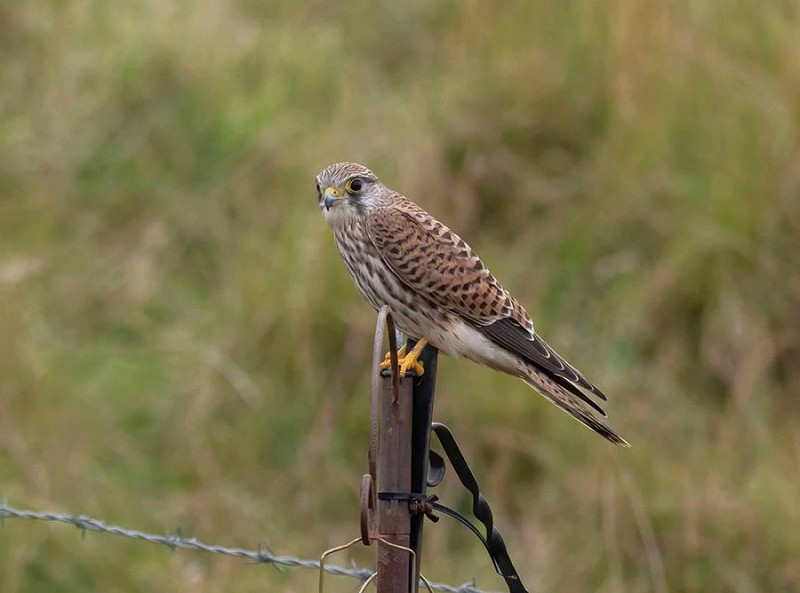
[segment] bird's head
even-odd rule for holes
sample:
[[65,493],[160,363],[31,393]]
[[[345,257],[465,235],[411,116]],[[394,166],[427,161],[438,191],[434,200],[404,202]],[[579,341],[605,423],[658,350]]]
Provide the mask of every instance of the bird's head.
[[344,162],[328,166],[316,176],[316,188],[319,207],[327,221],[332,225],[338,222],[342,222],[349,218],[365,216],[378,207],[390,192],[369,169],[356,163]]

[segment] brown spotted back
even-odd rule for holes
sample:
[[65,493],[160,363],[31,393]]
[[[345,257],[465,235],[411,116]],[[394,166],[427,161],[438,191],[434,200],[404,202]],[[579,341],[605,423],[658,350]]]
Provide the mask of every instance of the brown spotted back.
[[398,194],[394,194],[386,206],[374,212],[367,218],[366,225],[370,237],[385,261],[405,284],[429,302],[466,318],[479,325],[487,325],[503,318],[511,318],[533,335],[533,324],[527,313],[500,284],[483,264],[465,241],[421,208]]

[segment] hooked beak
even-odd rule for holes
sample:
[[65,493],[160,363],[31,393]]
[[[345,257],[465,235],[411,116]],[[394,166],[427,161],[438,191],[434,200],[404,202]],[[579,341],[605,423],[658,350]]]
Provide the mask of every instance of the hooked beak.
[[326,210],[330,210],[331,206],[337,201],[341,199],[340,192],[335,188],[329,186],[324,190],[323,195],[323,204]]

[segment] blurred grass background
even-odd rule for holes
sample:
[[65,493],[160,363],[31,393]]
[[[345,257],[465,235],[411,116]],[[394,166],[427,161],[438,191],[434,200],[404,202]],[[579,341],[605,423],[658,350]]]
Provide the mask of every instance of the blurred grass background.
[[[531,591],[800,591],[800,6],[785,0],[694,1],[381,2],[25,0],[0,2],[0,490],[12,506],[81,513],[152,532],[173,529],[212,543],[253,547],[265,540],[278,552],[312,558],[357,534],[357,488],[367,460],[369,364],[374,314],[355,292],[316,206],[313,176],[339,159],[360,161],[464,235],[531,313],[541,334],[610,394],[610,420],[635,447],[618,451],[541,400],[520,382],[463,361],[441,361],[436,416],[453,428],[476,467],[523,578]],[[44,591],[302,591],[316,586],[314,571],[284,571],[89,534],[84,541],[70,528],[8,521],[0,533],[0,589],[5,593]],[[423,570],[431,579],[503,589],[478,543],[459,527],[445,521],[427,529]],[[452,476],[439,494],[464,509],[466,501]],[[332,591],[353,591],[354,582],[328,580]],[[367,566],[374,552],[361,549],[352,557]]]

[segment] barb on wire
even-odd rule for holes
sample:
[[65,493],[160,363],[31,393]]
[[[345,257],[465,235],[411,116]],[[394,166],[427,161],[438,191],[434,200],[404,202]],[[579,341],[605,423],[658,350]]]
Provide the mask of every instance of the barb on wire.
[[[319,569],[321,563],[317,560],[305,559],[283,555],[278,555],[262,550],[250,550],[203,543],[194,538],[185,538],[180,535],[162,534],[152,534],[108,524],[101,520],[94,519],[84,515],[17,509],[9,506],[4,500],[0,505],[0,526],[3,526],[3,520],[9,518],[58,522],[71,525],[79,529],[84,537],[87,531],[102,532],[168,547],[173,550],[177,548],[207,552],[215,554],[243,558],[254,563],[271,564],[280,567],[298,567]],[[358,567],[348,568],[325,564],[324,569],[330,574],[355,578],[364,582],[374,574],[372,570]],[[476,588],[473,581],[459,586],[437,583],[430,583],[431,589],[447,593],[490,593]]]

